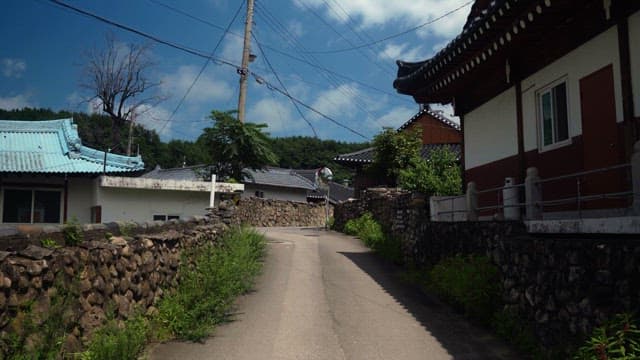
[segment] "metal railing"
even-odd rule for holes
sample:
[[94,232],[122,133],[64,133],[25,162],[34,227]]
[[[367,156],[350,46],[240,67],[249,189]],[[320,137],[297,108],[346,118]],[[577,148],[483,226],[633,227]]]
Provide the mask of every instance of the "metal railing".
[[[578,218],[582,218],[585,202],[607,199],[622,199],[634,196],[632,166],[631,162],[617,165],[542,179],[537,176],[537,169],[533,168],[528,169],[525,183],[513,184],[479,190],[475,190],[475,184],[469,183],[466,195],[441,198],[431,198],[431,219],[435,221],[455,221],[456,214],[465,213],[464,220],[477,220],[480,213],[485,215],[492,210],[503,210],[492,215],[507,219],[520,219],[524,213],[526,219],[541,219],[545,208],[575,204]],[[629,174],[617,177],[622,185],[625,176],[629,176],[629,182],[633,186],[629,190],[605,192],[594,194],[589,194],[584,185],[589,183],[587,177],[614,171],[618,170],[629,170]],[[554,183],[575,179],[575,195],[545,200],[543,187]],[[492,193],[496,194],[496,201],[490,205],[478,206],[479,196]],[[464,197],[465,203],[464,209],[456,209],[455,202]],[[487,196],[480,200],[486,204]],[[442,203],[448,204],[442,207]],[[509,196],[505,200],[505,195]],[[524,198],[524,203],[520,200]],[[510,211],[517,208],[518,210]]]

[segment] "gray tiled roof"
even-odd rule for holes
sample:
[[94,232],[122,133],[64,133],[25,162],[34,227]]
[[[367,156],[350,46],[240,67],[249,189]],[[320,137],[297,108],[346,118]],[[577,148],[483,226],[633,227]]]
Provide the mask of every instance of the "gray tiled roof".
[[146,178],[150,178],[162,180],[170,180],[203,181],[206,176],[204,176],[208,167],[204,165],[197,165],[186,167],[176,168],[162,169],[158,166],[153,170],[149,172],[142,175],[141,177]]
[[244,169],[251,177],[245,178],[243,182],[246,184],[255,184],[276,186],[293,188],[297,188],[309,190],[314,190],[315,188],[313,183],[300,175],[297,174],[292,170],[272,167],[268,167],[262,170],[258,170]]
[[[329,201],[333,204],[348,200],[349,199],[354,197],[354,189],[350,187],[331,181],[329,183]],[[315,175],[318,169],[306,169],[302,170],[293,170],[298,174],[304,177],[311,182],[315,182]],[[307,196],[309,198],[324,198],[326,194],[326,190],[319,188],[317,189],[308,191]]]
[[[334,161],[345,164],[368,164],[372,163],[375,155],[373,147],[351,153],[343,154],[339,155],[334,158]],[[457,156],[459,159],[461,152],[461,145],[456,143],[446,143],[444,144],[427,144],[422,146],[421,153],[421,157],[427,159],[429,158],[429,154],[435,149],[442,148],[450,148]]]

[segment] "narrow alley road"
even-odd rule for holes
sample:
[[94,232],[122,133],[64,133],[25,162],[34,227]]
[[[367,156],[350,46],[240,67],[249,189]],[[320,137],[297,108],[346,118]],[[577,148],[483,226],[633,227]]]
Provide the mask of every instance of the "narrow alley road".
[[394,276],[395,269],[377,258],[356,239],[333,232],[306,228],[271,228],[262,230],[268,238],[268,253],[263,273],[258,279],[256,290],[240,299],[232,322],[219,326],[204,344],[173,342],[154,346],[151,351],[151,360],[250,359],[430,359],[518,359],[506,347],[483,331],[469,324],[443,306],[400,284]]

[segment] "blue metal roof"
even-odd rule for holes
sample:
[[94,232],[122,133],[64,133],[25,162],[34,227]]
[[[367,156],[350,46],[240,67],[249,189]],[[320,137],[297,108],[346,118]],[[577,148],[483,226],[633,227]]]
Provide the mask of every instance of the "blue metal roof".
[[[76,126],[71,119],[62,119],[58,120],[38,121],[20,121],[0,120],[0,172],[60,173],[102,173],[105,168],[105,152],[82,145]],[[140,156],[132,157],[108,153],[106,159],[106,173],[117,173],[139,171],[144,169],[144,164]]]

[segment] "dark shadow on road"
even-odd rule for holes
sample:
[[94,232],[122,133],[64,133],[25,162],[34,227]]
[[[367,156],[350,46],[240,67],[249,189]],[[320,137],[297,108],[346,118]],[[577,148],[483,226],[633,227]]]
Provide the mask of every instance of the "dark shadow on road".
[[521,359],[526,357],[517,354],[502,342],[491,335],[484,329],[470,323],[457,313],[434,297],[426,294],[416,287],[401,282],[399,278],[402,268],[388,262],[371,252],[339,252],[364,271],[411,314],[428,331],[437,339],[453,358],[458,360],[503,359]]

